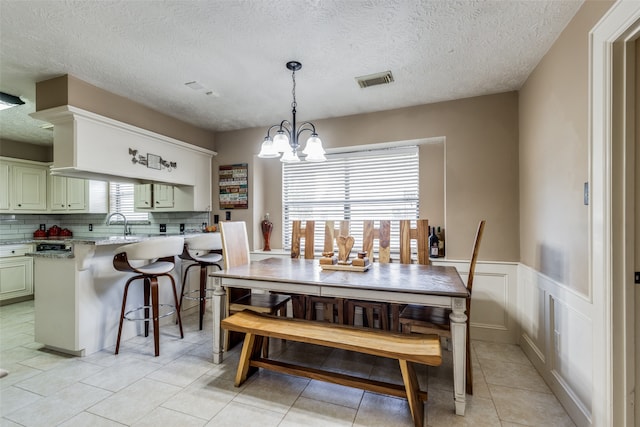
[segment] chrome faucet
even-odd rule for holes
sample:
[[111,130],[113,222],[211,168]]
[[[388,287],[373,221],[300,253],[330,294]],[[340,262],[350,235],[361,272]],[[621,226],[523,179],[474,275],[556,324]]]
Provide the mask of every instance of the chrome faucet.
[[106,225],[110,225],[111,219],[115,216],[120,216],[123,218],[124,224],[123,237],[124,235],[125,239],[128,233],[127,226],[127,219],[125,215],[119,212],[115,212],[113,213],[112,213],[108,216],[106,221]]

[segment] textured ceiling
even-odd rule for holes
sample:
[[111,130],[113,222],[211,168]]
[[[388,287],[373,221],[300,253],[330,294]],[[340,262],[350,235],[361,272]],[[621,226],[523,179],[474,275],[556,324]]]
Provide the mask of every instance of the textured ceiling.
[[[530,73],[582,4],[582,0],[421,1],[417,0],[142,0],[62,1],[0,0],[0,90],[21,97],[27,105],[0,111],[0,137],[34,143],[52,143],[52,132],[38,128],[40,123],[27,115],[34,111],[35,83],[67,73],[94,85],[206,129],[225,130],[268,125],[290,117],[291,76],[284,63],[295,58],[304,65],[297,75],[298,119],[310,120],[391,109],[519,89]],[[391,69],[395,79],[392,84],[361,89],[353,78]],[[207,90],[193,90],[184,85],[197,80]]]

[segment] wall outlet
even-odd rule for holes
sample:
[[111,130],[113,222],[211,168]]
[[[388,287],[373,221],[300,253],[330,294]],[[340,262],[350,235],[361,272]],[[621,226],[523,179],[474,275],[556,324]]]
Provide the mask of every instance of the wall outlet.
[[167,231],[166,224],[159,224],[160,233],[161,232],[165,232]]
[[46,224],[40,224],[39,227],[40,230],[42,231],[46,231]]
[[640,284],[640,272],[635,272],[635,284]]
[[185,230],[185,224],[181,223],[179,226],[179,230],[182,234]]
[[93,224],[89,224],[88,227],[89,231],[93,231]]
[[231,213],[230,211],[226,211],[225,214],[225,219],[228,221],[232,220],[231,219]]

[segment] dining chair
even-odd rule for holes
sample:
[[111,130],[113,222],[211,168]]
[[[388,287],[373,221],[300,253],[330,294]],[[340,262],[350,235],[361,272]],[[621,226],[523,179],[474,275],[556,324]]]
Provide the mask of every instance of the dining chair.
[[[451,339],[450,321],[449,316],[452,310],[448,309],[444,310],[432,307],[415,305],[408,305],[402,311],[400,315],[400,324],[402,332],[408,333],[435,334]],[[473,384],[470,342],[470,327],[472,291],[476,265],[479,249],[485,226],[485,220],[481,220],[478,225],[474,241],[466,286],[470,296],[466,300],[467,329],[466,342],[466,392],[473,395]]]
[[[303,225],[301,220],[292,220],[292,229],[291,250],[290,254],[292,259],[299,259],[302,253],[304,254],[304,259],[314,259],[314,245],[315,221],[307,220]],[[307,296],[300,294],[287,294],[291,296],[293,317],[302,319],[306,317]],[[302,240],[304,240],[304,246],[302,246]],[[305,250],[301,251],[302,247]]]
[[[175,267],[175,256],[179,255],[184,244],[184,237],[173,236],[160,239],[152,239],[126,245],[117,248],[113,259],[113,265],[116,270],[136,274],[127,280],[124,289],[115,353],[119,354],[123,323],[124,319],[132,321],[144,321],[144,328],[145,338],[149,333],[149,323],[153,323],[154,348],[156,357],[160,355],[159,332],[159,319],[176,313],[180,334],[180,338],[184,338],[174,277],[170,273]],[[143,279],[143,305],[138,307],[127,310],[127,300],[129,288],[132,282]],[[174,298],[174,305],[168,304],[160,304],[159,299],[159,277],[168,277]],[[160,307],[168,307],[175,310],[160,314]],[[138,311],[143,311],[143,317],[134,317]]]
[[[308,320],[320,320],[318,313],[322,313],[321,319],[327,322],[333,323],[344,324],[346,319],[345,312],[345,298],[340,298],[308,295],[305,299],[306,310],[305,317]],[[337,229],[334,221],[329,220],[325,221],[324,236],[323,253],[334,252],[335,244],[335,238],[340,235],[348,236],[349,232],[350,222],[345,220],[339,221]],[[305,254],[309,251],[313,254],[313,245],[308,250],[309,240],[305,237]],[[309,221],[307,221],[307,229]]]
[[[398,262],[405,264],[409,264],[413,262],[412,256],[413,252],[412,241],[415,241],[417,261],[420,264],[428,265],[430,262],[428,254],[428,219],[417,219],[413,228],[411,220],[402,220],[398,221],[399,237],[399,248],[400,252]],[[347,316],[349,323],[353,324],[355,317],[354,309],[359,306],[362,311],[364,325],[374,325],[394,331],[400,331],[399,321],[400,311],[403,307],[399,304],[367,301],[361,301],[347,300]],[[363,251],[366,251],[371,261],[375,262],[386,263],[392,262],[391,254],[392,220],[379,220],[376,228],[374,220],[363,220]],[[378,246],[374,246],[377,240]]]
[[[286,311],[290,296],[272,293],[261,294],[253,292],[248,289],[226,288],[226,316],[245,310],[274,315],[287,316]],[[250,263],[250,251],[245,221],[227,221],[220,223],[223,256],[225,269]],[[225,350],[229,349],[233,341],[230,332],[227,331],[225,339]],[[268,357],[268,340],[264,340],[263,356]]]
[[[207,296],[207,291],[211,292],[214,290],[206,288],[208,268],[214,266],[221,270],[220,264],[223,258],[218,252],[222,250],[221,238],[219,233],[203,233],[203,234],[186,238],[184,240],[184,246],[180,257],[183,261],[183,266],[189,263],[184,269],[182,287],[180,298],[180,308],[182,308],[184,298],[191,300],[195,300],[199,302],[199,329],[203,330],[203,320],[205,312],[205,305],[206,299],[212,298]],[[186,292],[188,272],[193,267],[200,267],[199,288],[196,290]],[[198,296],[191,296],[196,293]]]

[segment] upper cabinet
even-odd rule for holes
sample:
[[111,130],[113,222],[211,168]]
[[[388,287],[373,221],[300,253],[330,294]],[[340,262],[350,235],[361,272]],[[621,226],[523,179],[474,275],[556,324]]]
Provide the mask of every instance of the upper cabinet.
[[49,211],[59,213],[106,213],[108,210],[108,182],[102,181],[94,181],[84,179],[51,175],[49,178]]
[[36,212],[45,212],[47,209],[47,184],[48,166],[37,162],[23,161],[11,161],[7,159],[0,159],[0,174],[2,195],[0,195],[0,211],[9,212],[19,212],[23,213]]
[[0,212],[11,213],[44,213],[48,212],[63,213],[106,213],[108,209],[108,183],[97,181],[49,175],[49,164],[18,159],[0,158]]
[[165,184],[157,184],[139,184],[134,186],[134,204],[135,210],[146,211],[192,211],[194,204],[194,188],[191,186],[176,186]]

